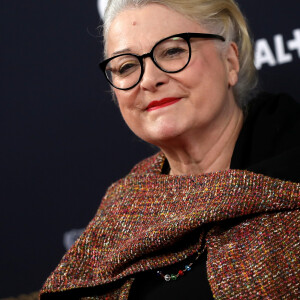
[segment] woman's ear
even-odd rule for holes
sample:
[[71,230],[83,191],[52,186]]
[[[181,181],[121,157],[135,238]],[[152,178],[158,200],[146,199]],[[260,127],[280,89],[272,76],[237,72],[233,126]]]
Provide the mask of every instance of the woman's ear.
[[237,83],[238,79],[238,75],[240,67],[239,60],[239,52],[236,43],[233,42],[232,41],[228,47],[226,55],[226,61],[228,69],[228,84],[229,86],[233,86]]

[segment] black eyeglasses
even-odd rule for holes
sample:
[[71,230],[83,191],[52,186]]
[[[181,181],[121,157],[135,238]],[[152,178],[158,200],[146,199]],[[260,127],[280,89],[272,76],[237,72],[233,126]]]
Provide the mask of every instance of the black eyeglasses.
[[176,73],[181,71],[189,64],[191,57],[191,49],[190,38],[217,39],[224,42],[225,38],[219,35],[203,33],[182,33],[167,37],[157,42],[149,53],[146,53],[142,55],[138,55],[130,53],[126,53],[117,55],[105,60],[99,64],[100,69],[103,71],[110,84],[117,89],[124,90],[128,90],[136,86],[142,78],[144,71],[144,65],[143,61],[146,57],[150,57],[154,64],[161,70],[167,73]]

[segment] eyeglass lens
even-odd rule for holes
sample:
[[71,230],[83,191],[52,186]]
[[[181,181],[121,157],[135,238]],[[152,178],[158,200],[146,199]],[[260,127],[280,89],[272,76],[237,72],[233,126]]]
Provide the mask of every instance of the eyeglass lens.
[[[180,37],[172,37],[161,42],[156,45],[153,50],[153,60],[157,67],[166,72],[178,72],[186,66],[189,60],[190,54],[190,50],[188,42],[184,39]],[[137,84],[140,79],[142,72],[143,72],[141,62],[136,56],[129,54],[125,54],[116,57],[109,62],[106,67],[106,75],[111,84],[117,88],[124,89],[128,89]]]

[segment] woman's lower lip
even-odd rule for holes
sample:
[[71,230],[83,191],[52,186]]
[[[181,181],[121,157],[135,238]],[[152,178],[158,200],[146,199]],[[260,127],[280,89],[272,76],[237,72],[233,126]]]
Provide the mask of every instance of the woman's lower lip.
[[169,99],[164,101],[160,101],[147,108],[147,111],[151,111],[159,109],[173,104],[181,100],[181,98],[171,98],[173,99]]

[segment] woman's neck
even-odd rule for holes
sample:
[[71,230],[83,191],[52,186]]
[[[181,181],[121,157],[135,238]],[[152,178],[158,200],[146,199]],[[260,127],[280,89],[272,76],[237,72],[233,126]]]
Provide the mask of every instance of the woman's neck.
[[173,143],[171,147],[160,147],[164,153],[170,165],[170,175],[193,175],[214,172],[229,169],[234,148],[243,123],[243,113],[241,109],[237,108],[226,122],[223,122],[222,125],[215,128],[208,128],[200,132],[196,135],[186,136],[175,143]]

